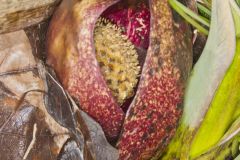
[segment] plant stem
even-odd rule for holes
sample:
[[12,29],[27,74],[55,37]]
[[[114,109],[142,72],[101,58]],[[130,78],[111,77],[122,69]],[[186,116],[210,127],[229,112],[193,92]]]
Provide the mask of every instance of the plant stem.
[[[210,24],[204,20],[203,19],[199,20],[201,18],[195,18],[197,17],[195,13],[191,11],[193,13],[189,15],[185,14],[186,10],[182,9],[185,7],[186,8],[185,6],[175,0],[169,0],[169,3],[174,10],[180,15],[188,22],[196,28],[201,32],[206,35],[208,35],[208,30],[200,25],[199,23],[190,17],[190,16],[195,17],[194,18],[202,23],[203,21],[203,24],[208,24],[205,26],[210,26]],[[180,7],[179,4],[183,6]],[[189,11],[188,14],[190,13]]]

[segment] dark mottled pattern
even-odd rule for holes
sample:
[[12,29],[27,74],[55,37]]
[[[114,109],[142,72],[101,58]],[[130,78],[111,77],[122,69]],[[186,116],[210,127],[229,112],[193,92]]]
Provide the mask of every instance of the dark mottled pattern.
[[48,62],[53,66],[64,86],[72,96],[78,100],[81,108],[98,122],[99,122],[108,138],[111,139],[116,138],[119,134],[124,116],[122,109],[118,106],[107,85],[101,72],[97,61],[95,55],[93,43],[93,32],[95,23],[101,12],[116,1],[114,0],[96,0],[82,1],[64,0],[57,11],[52,20],[48,34]]
[[[183,62],[187,59],[180,57],[181,60],[176,60],[179,55],[177,54],[190,54],[192,51],[184,52],[177,50],[184,47],[191,42],[189,36],[187,41],[185,41],[184,37],[176,31],[183,29],[181,25],[177,25],[178,22],[174,23],[172,12],[168,4],[167,0],[150,0],[151,20],[150,47],[148,51],[141,78],[138,90],[134,100],[130,107],[124,122],[123,129],[118,145],[120,152],[120,159],[125,160],[129,159],[134,160],[138,160],[149,159],[155,155],[158,150],[163,150],[169,142],[173,135],[174,135],[178,120],[181,114],[181,107],[178,106],[182,103],[183,88],[184,88],[182,83],[188,75],[183,76],[182,71],[189,72],[189,67],[183,67],[179,66],[179,61]],[[186,25],[186,31],[190,31],[189,30]],[[178,35],[182,36],[178,39]],[[189,66],[189,62],[184,62],[188,64]],[[180,42],[177,40],[183,40]]]

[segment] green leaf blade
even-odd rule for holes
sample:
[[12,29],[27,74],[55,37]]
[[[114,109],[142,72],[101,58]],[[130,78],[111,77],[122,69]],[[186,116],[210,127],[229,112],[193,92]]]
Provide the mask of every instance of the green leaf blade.
[[190,16],[198,17],[196,18],[199,20],[200,18],[200,21],[204,21],[203,23],[207,25],[205,26],[209,26],[209,22],[204,20],[204,19],[201,18],[191,11],[192,13],[190,14],[191,16],[188,15],[189,13],[188,10],[190,9],[186,9],[186,7],[177,1],[175,0],[169,0],[169,3],[174,10],[177,11],[178,14],[182,16],[185,20],[196,28],[202,33],[206,35],[208,35],[208,30],[202,26],[195,20]]
[[[193,138],[206,114],[209,107],[217,89],[221,83],[229,67],[232,63],[235,52],[236,45],[235,32],[234,24],[230,6],[229,1],[223,0],[213,0],[210,30],[208,38],[207,43],[201,56],[199,60],[194,67],[192,74],[189,80],[187,88],[185,92],[184,103],[184,108],[183,117],[181,121],[180,126],[177,131],[176,135],[172,142],[169,146],[167,151],[163,159],[178,159],[185,160],[189,159],[189,152]],[[194,157],[199,154],[198,147],[193,150],[191,154]]]
[[[236,39],[236,48],[234,57],[233,61],[225,75],[223,80],[217,90],[206,115],[203,120],[201,125],[193,141],[190,152],[190,157],[195,157],[207,151],[215,146],[219,143],[219,145],[225,141],[219,142],[227,131],[236,118],[238,118],[240,109],[239,107],[240,101],[240,82],[239,84],[240,78],[240,38],[237,38]],[[236,4],[233,0],[229,0],[231,7],[232,16],[234,20],[235,28],[235,36],[237,37],[237,34],[240,27],[240,22],[239,24],[240,16],[240,10],[237,6],[236,8]],[[237,128],[231,129],[227,132],[233,133],[226,135],[224,139],[228,139],[234,134],[239,132]]]

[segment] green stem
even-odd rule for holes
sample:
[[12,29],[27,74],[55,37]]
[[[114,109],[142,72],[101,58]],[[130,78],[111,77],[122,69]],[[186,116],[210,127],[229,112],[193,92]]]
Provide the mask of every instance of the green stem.
[[[187,11],[182,9],[184,7],[179,7],[179,4],[177,3],[180,3],[175,0],[169,0],[169,3],[174,10],[180,15],[188,22],[196,28],[201,32],[206,35],[208,35],[208,30],[200,25],[200,24],[185,13]],[[206,25],[208,26],[211,24]],[[180,4],[182,5],[181,2]],[[203,22],[206,23],[208,22]]]
[[197,21],[208,27],[210,27],[210,23],[209,20],[206,19],[199,15],[198,15],[188,8],[181,3],[176,0],[172,0],[178,7],[188,15]]
[[197,3],[197,7],[200,13],[204,15],[202,16],[204,16],[209,19],[210,19],[211,15],[211,11],[203,5],[201,3]]

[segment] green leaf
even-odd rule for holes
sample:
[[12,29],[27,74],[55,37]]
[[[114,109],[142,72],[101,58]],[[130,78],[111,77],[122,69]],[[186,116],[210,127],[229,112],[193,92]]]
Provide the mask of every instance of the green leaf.
[[236,0],[236,2],[240,8],[240,0]]
[[[194,139],[191,149],[190,154],[194,157],[199,154],[204,152],[215,145],[222,137],[226,131],[233,121],[233,117],[234,113],[238,106],[240,94],[240,69],[239,71],[240,65],[240,50],[237,50],[234,60],[217,91],[207,113]],[[240,47],[239,43],[237,47]]]
[[197,7],[200,13],[200,14],[209,19],[210,19],[211,15],[211,11],[206,7],[200,3],[197,3]]
[[[240,5],[239,3],[239,8],[238,5],[232,0],[231,1],[232,10],[235,22],[236,34],[237,37],[240,37],[240,7],[239,9]],[[240,2],[240,0],[238,1]]]
[[201,17],[193,12],[189,9],[180,3],[176,0],[169,0],[169,3],[174,10],[180,15],[189,23],[199,30],[201,32],[206,35],[208,34],[208,30],[206,29],[198,23],[198,21],[207,26],[209,26],[210,25],[208,20],[202,17]]
[[[240,133],[240,117],[238,117],[233,123],[231,126],[221,139],[221,140],[218,144],[217,146],[220,146],[228,141],[238,134]],[[240,107],[239,105],[238,107]]]
[[[227,132],[222,138],[220,142],[216,145],[201,156],[195,159],[196,160],[222,160],[227,158],[225,157],[230,157],[234,158],[238,156],[240,148],[239,149],[240,139],[240,120],[240,116],[231,126]],[[239,156],[238,158],[240,158]],[[236,160],[235,158],[234,160]]]
[[[206,113],[214,96],[217,89],[223,80],[224,76],[232,62],[235,52],[236,44],[234,23],[229,2],[229,0],[212,0],[212,10],[211,23],[210,30],[208,38],[207,43],[199,60],[194,67],[192,74],[189,80],[184,99],[184,108],[183,117],[177,132],[176,136],[173,140],[171,144],[169,145],[168,150],[163,158],[164,159],[174,159],[172,158],[188,159],[189,149],[191,145],[192,139]],[[194,158],[206,150],[204,143],[203,146],[198,145],[191,150],[191,156]]]
[[236,45],[234,24],[229,3],[229,1],[223,0],[213,0],[212,13],[210,32],[208,38],[206,45],[201,56],[199,60],[194,67],[193,71],[188,84],[185,96],[184,105],[184,119],[183,123],[188,124],[193,128],[198,127],[210,104],[215,92],[217,88],[221,82],[227,70],[231,64],[234,56]]
[[[240,65],[240,41],[239,37],[236,41],[236,49],[234,59],[226,74],[225,75],[223,80],[221,84],[218,88],[212,101],[208,111],[202,122],[202,123],[196,134],[191,147],[190,153],[191,157],[197,156],[203,153],[217,144],[226,132],[229,127],[235,119],[235,113],[239,116],[240,90],[240,69],[239,71]],[[239,19],[240,19],[239,8],[234,8],[232,2],[236,2],[230,0],[231,4],[232,11],[235,24],[235,30],[238,31],[240,27]]]
[[171,4],[174,4],[178,6],[178,8],[184,11],[187,15],[192,16],[190,17],[208,27],[210,26],[210,24],[209,20],[208,20],[204,18],[199,15],[198,15],[188,8],[176,0],[169,0],[170,5]]

